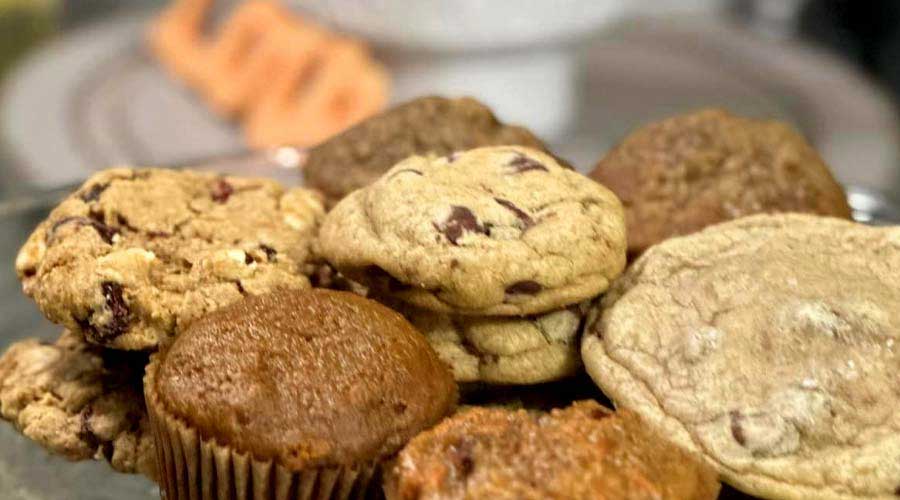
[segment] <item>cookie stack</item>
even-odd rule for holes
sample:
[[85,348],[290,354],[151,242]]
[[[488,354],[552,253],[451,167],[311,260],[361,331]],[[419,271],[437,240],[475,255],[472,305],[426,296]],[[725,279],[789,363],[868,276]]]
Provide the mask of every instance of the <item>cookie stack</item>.
[[622,205],[609,190],[564,166],[548,154],[524,147],[498,145],[440,156],[413,156],[397,164],[374,183],[347,196],[324,218],[316,251],[342,274],[367,286],[375,297],[396,305],[428,338],[435,349],[452,368],[457,381],[499,384],[531,384],[558,379],[575,373],[581,364],[576,343],[584,313],[582,305],[602,293],[625,267],[625,231]]
[[272,180],[234,178],[199,172],[121,168],[98,173],[64,201],[40,224],[20,251],[15,264],[26,294],[33,298],[45,316],[66,329],[56,344],[27,340],[14,345],[0,360],[0,415],[43,446],[72,459],[106,458],[117,470],[155,475],[152,441],[149,434],[141,381],[149,352],[169,342],[193,320],[247,296],[262,294],[277,288],[299,290],[309,288],[307,261],[311,242],[324,211],[318,194],[304,189],[286,190]]

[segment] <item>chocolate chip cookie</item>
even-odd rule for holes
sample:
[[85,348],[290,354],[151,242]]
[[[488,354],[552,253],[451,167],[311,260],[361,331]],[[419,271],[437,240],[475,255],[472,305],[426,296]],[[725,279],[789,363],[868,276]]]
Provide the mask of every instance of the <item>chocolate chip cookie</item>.
[[525,315],[546,312],[589,299],[604,291],[625,266],[625,230],[621,203],[608,189],[563,166],[547,154],[523,147],[502,146],[476,149],[446,156],[414,156],[398,164],[372,185],[355,192],[340,202],[325,218],[318,241],[319,253],[346,276],[391,296],[431,311],[470,315]]
[[11,422],[26,436],[47,449],[73,460],[107,460],[119,472],[142,473],[155,478],[155,452],[144,403],[141,379],[148,358],[144,353],[111,352],[88,344],[72,332],[65,332],[55,344],[31,339],[13,344],[0,359],[0,416]]
[[582,365],[577,342],[584,315],[584,307],[575,306],[531,317],[484,317],[451,315],[410,308],[402,311],[414,326],[424,334],[441,359],[450,366],[457,382],[483,382],[493,384],[513,384],[528,385],[556,380],[575,374]]
[[648,250],[612,287],[602,301],[602,312],[584,332],[582,354],[589,374],[618,407],[632,409],[680,445],[701,452],[718,468],[725,481],[748,493],[767,498],[806,498],[831,499],[890,498],[900,490],[900,310],[900,228],[873,228],[838,219],[796,214],[753,216],[713,227],[693,235],[666,241]]
[[413,439],[400,453],[393,469],[389,471],[385,489],[389,500],[436,498],[445,499],[556,499],[636,500],[641,499],[678,500],[708,500],[715,499],[720,487],[714,470],[690,454],[658,437],[629,412],[612,412],[593,401],[579,401],[567,408],[554,410],[550,413],[516,411],[494,408],[474,408],[462,411]]
[[471,98],[450,99],[442,97],[432,96],[416,99],[397,106],[332,138],[311,150],[303,171],[307,185],[323,191],[329,200],[336,202],[351,192],[372,183],[397,163],[409,156],[431,154],[442,155],[483,146],[500,145],[519,145],[545,150],[544,144],[525,128],[501,124],[487,106]]
[[51,320],[85,337],[89,342],[114,348],[132,350],[154,348],[160,340],[172,336],[193,319],[248,294],[255,295],[280,287],[305,288],[310,284],[305,274],[309,247],[323,213],[322,203],[312,191],[300,189],[286,190],[271,180],[224,177],[210,173],[156,169],[122,169],[99,172],[59,205],[32,234],[17,257],[16,268],[26,294],[34,298],[42,312]]
[[776,212],[803,212],[850,219],[850,210],[843,190],[818,154],[797,131],[783,123],[739,117],[722,110],[708,109],[672,118],[648,125],[634,132],[602,159],[590,176],[614,191],[623,201],[627,220],[629,253],[635,257],[650,246],[670,237],[691,233],[716,223],[752,214]]

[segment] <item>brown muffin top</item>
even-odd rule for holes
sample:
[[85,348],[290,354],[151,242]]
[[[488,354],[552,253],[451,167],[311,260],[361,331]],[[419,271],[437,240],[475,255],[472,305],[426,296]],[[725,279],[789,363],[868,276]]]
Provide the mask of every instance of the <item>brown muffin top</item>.
[[355,190],[370,184],[397,163],[409,156],[431,154],[439,155],[491,145],[519,145],[545,150],[545,145],[526,128],[502,124],[487,106],[471,98],[452,99],[434,96],[418,98],[394,107],[336,136],[311,150],[303,171],[307,185],[321,190],[333,203]]
[[167,411],[199,431],[202,436],[263,460],[274,459],[294,470],[315,466],[342,465],[371,461],[393,453],[418,432],[431,426],[454,408],[458,392],[451,375],[421,335],[397,313],[377,303],[350,293],[325,290],[281,291],[249,298],[195,321],[162,356],[156,380],[157,395]]
[[739,117],[719,109],[707,109],[653,123],[633,132],[599,162],[590,176],[615,192],[625,205],[630,253],[634,257],[650,246],[670,237],[691,233],[716,223],[756,213],[777,212],[801,212],[850,218],[850,211],[844,192],[818,154],[797,131],[784,123]]
[[715,472],[692,456],[650,432],[633,413],[624,412],[614,413],[593,401],[580,401],[567,408],[546,413],[507,410],[496,408],[476,408],[462,411],[433,429],[414,438],[400,453],[388,479],[386,490],[389,499],[445,499],[468,498],[513,499],[663,499],[696,500],[717,498],[719,487]]

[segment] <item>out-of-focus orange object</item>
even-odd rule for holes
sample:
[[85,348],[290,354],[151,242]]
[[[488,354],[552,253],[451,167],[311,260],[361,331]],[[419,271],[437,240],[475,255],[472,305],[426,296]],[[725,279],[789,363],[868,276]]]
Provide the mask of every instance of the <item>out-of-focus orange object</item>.
[[214,111],[224,117],[235,117],[243,123],[247,143],[254,147],[272,147],[282,145],[311,146],[382,110],[386,103],[389,90],[389,79],[383,68],[373,60],[364,44],[339,36],[303,19],[276,2],[264,0],[249,0],[237,6],[211,37],[204,36],[204,28],[214,0],[175,0],[154,23],[149,32],[149,44],[163,65],[174,75],[196,90]]

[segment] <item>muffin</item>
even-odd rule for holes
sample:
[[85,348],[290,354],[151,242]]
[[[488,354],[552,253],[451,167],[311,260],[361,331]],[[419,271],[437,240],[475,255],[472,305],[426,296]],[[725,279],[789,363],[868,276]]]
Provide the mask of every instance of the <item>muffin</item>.
[[148,410],[157,444],[161,486],[168,499],[194,498],[203,491],[214,491],[212,498],[225,499],[245,490],[252,499],[307,498],[314,493],[324,498],[348,498],[368,495],[377,488],[380,463],[403,446],[413,436],[436,423],[455,408],[457,389],[450,373],[418,332],[400,315],[379,304],[353,294],[327,290],[296,291],[282,290],[249,298],[197,320],[166,349],[153,357],[144,381]]
[[385,489],[388,500],[485,498],[496,499],[664,499],[691,500],[714,499],[720,489],[715,472],[692,456],[648,431],[634,414],[624,412],[614,413],[593,401],[580,401],[567,408],[546,413],[507,410],[498,408],[476,408],[465,410],[412,440],[399,455],[387,478]]
[[637,256],[650,246],[671,237],[695,232],[709,225],[757,213],[784,212],[803,212],[849,219],[851,214],[844,192],[820,156],[796,130],[778,121],[748,119],[717,109],[707,109],[650,124],[632,133],[600,161],[590,176],[616,193],[625,206],[629,256]]
[[439,155],[490,145],[522,145],[546,151],[545,145],[527,129],[501,123],[487,106],[471,98],[452,99],[434,96],[420,98],[401,104],[365,121],[317,146],[311,150],[303,171],[306,184],[323,192],[330,203],[335,203],[351,192],[372,183],[397,163],[410,156],[430,154]]

